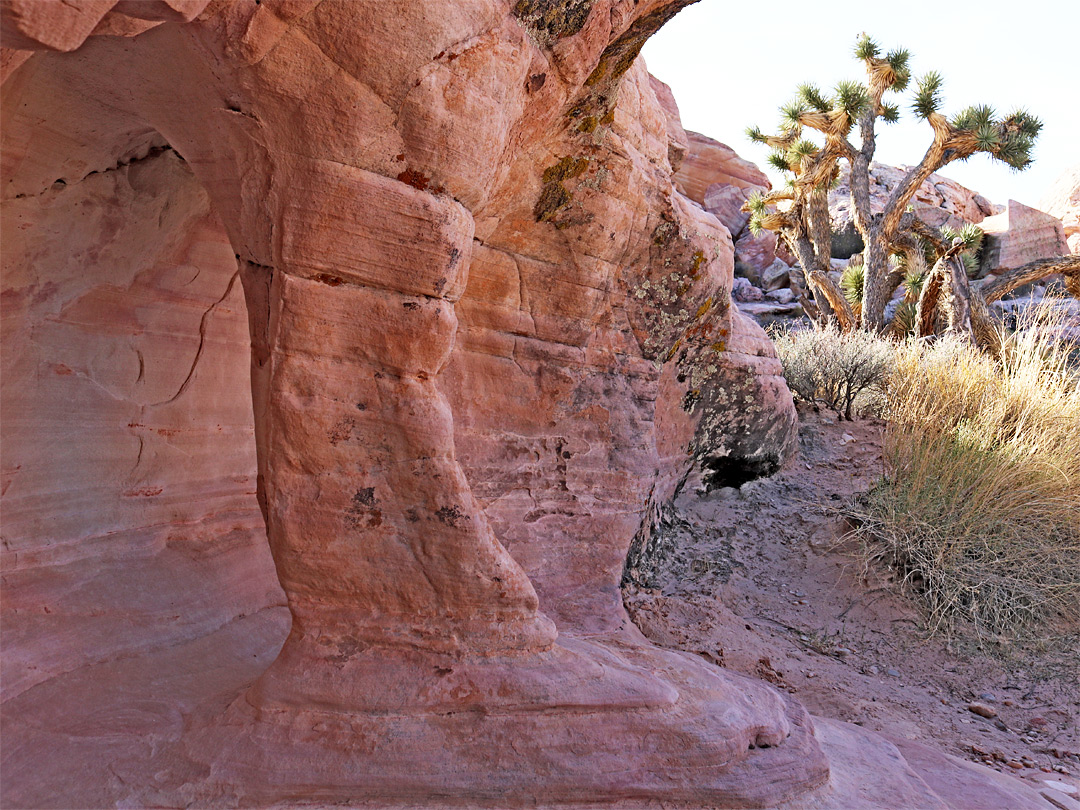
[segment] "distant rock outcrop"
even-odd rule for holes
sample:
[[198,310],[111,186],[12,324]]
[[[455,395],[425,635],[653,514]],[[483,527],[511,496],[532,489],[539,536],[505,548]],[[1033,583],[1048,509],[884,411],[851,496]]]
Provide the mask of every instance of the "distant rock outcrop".
[[1061,220],[1057,217],[1009,199],[1005,212],[984,219],[980,224],[985,234],[980,254],[979,274],[998,273],[1019,267],[1038,259],[1051,258],[1068,254],[1069,250]]
[[756,164],[739,156],[733,148],[706,136],[692,131],[687,131],[689,150],[684,162],[674,176],[676,189],[699,204],[704,205],[706,192],[714,184],[724,184],[748,189],[772,187],[767,176]]
[[790,264],[794,261],[783,245],[779,245],[775,234],[767,231],[755,237],[747,227],[749,215],[739,210],[751,193],[768,191],[772,186],[768,178],[754,163],[739,156],[731,147],[695,132],[688,132],[689,151],[675,178],[677,189],[718,218],[730,232],[734,246],[736,262],[736,272],[744,274],[757,282],[761,273],[775,261],[778,254]]
[[1062,223],[1065,236],[1071,253],[1080,255],[1080,163],[1065,171],[1055,182],[1040,201],[1040,208],[1047,213],[1060,219]]
[[[1003,206],[993,204],[983,196],[950,179],[933,173],[920,187],[912,201],[916,215],[929,226],[936,229],[944,225],[958,228],[968,223],[979,223],[986,217],[999,213],[1004,210]],[[829,192],[829,207],[834,229],[833,258],[847,258],[862,250],[862,240],[853,225],[849,180],[850,171],[846,163],[842,163],[838,185]],[[871,210],[875,213],[882,211],[890,195],[906,175],[908,167],[895,167],[875,162],[871,164],[870,175]]]

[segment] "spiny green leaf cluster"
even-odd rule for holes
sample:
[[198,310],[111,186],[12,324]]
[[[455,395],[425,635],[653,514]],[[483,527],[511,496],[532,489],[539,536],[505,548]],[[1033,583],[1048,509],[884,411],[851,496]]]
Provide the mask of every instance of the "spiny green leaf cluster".
[[910,71],[909,64],[910,54],[907,49],[894,49],[885,57],[896,76],[896,78],[891,88],[893,91],[900,92],[906,89],[910,81]]
[[749,140],[756,143],[764,143],[767,139],[759,127],[755,126],[751,126],[746,129],[746,134]]
[[880,46],[868,35],[864,31],[857,40],[854,52],[856,58],[862,60],[867,60],[875,58],[880,54]]
[[767,159],[770,165],[782,172],[788,172],[793,170],[788,159],[786,152],[776,151],[770,154]]
[[975,224],[968,223],[959,229],[944,225],[939,229],[943,240],[948,244],[959,238],[963,246],[960,256],[968,276],[974,276],[978,269],[977,253],[982,243],[984,234],[981,228]]
[[758,191],[754,191],[747,199],[745,204],[748,210],[753,213],[763,214],[767,212],[767,204],[762,194]]
[[957,229],[944,224],[939,230],[943,241],[949,244],[959,238],[962,243],[964,252],[976,252],[981,245],[984,234],[981,228],[977,224],[968,223]]
[[1015,170],[1020,171],[1032,163],[1031,153],[1036,139],[1042,128],[1042,122],[1025,110],[1016,110],[1000,121],[1001,143],[994,155]]
[[917,80],[915,97],[912,106],[913,110],[919,118],[926,119],[939,110],[942,100],[940,91],[943,84],[943,77],[935,71],[930,71]]
[[840,287],[844,296],[853,307],[859,306],[862,302],[865,283],[865,264],[849,264],[842,273]]
[[833,100],[834,109],[842,110],[852,119],[856,119],[866,110],[869,103],[869,93],[865,86],[858,82],[845,80],[837,83]]
[[894,332],[902,336],[912,335],[915,331],[917,324],[917,304],[910,300],[905,300],[898,304],[894,313],[892,323]]
[[803,83],[797,89],[797,98],[809,108],[811,108],[819,112],[826,113],[832,109],[831,101],[825,96],[817,86],[811,83]]
[[995,121],[995,111],[989,105],[974,105],[966,108],[953,118],[952,123],[955,128],[966,130],[977,130],[982,127],[994,125]]
[[913,300],[917,300],[920,295],[926,279],[926,275],[925,271],[913,269],[909,269],[904,278],[903,284],[906,297]]

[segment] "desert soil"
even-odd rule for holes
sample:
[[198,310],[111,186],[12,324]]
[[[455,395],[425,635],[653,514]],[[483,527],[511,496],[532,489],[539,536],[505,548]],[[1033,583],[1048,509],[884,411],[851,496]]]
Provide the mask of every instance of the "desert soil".
[[[717,664],[768,681],[796,695],[812,713],[861,725],[896,740],[911,739],[1034,782],[1044,790],[1046,779],[1080,790],[1080,633],[1035,631],[1015,641],[979,637],[971,630],[949,637],[928,634],[917,602],[902,593],[893,573],[865,566],[848,525],[834,512],[855,494],[870,489],[883,473],[881,449],[883,425],[879,420],[839,421],[831,414],[802,413],[799,456],[773,477],[707,493],[691,479],[676,504],[678,543],[645,587],[629,585],[624,588],[626,606],[643,633],[658,644],[694,652]],[[968,708],[975,703],[988,707],[982,716]]]

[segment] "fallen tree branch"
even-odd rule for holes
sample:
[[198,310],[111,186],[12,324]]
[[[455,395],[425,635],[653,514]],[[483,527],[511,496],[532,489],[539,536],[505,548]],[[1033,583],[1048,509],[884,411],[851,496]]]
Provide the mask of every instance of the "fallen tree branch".
[[1070,255],[1036,260],[1020,267],[1002,273],[980,287],[979,292],[987,304],[1000,299],[1016,288],[1057,273],[1066,275],[1066,289],[1076,297],[1075,286],[1079,282],[1072,279],[1080,279],[1080,255]]

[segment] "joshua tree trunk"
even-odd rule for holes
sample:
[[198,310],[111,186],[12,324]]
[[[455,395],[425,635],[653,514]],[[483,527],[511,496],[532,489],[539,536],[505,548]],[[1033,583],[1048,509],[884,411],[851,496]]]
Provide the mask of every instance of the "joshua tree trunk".
[[1076,297],[1080,290],[1080,256],[1065,256],[1038,260],[1000,275],[977,289],[970,288],[962,261],[953,253],[954,247],[937,262],[927,277],[918,301],[916,320],[916,335],[924,337],[936,334],[941,321],[946,320],[946,331],[966,335],[974,343],[995,353],[1001,349],[999,331],[989,313],[988,304],[999,299],[1018,287],[1057,273],[1065,274],[1067,292]]
[[972,324],[972,314],[971,293],[964,264],[959,256],[951,256],[946,263],[949,284],[948,311],[948,332],[963,336],[971,343],[975,342]]
[[888,259],[888,250],[884,237],[879,228],[873,228],[867,240],[864,256],[865,268],[863,302],[861,324],[864,329],[880,332],[884,326],[884,311],[896,286],[890,287],[888,282],[891,275]]

